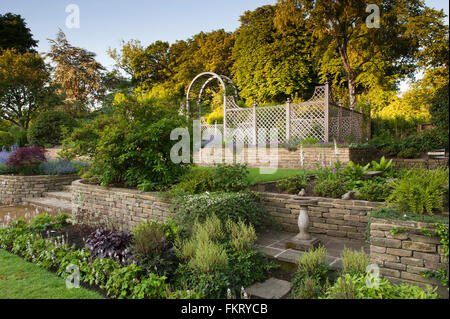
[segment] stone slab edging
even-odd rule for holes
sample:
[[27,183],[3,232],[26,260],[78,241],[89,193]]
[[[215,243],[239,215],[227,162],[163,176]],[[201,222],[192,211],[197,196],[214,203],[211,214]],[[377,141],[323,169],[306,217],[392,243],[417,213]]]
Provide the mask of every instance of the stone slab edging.
[[[438,236],[434,235],[434,230],[433,223],[412,221],[410,220],[406,221],[394,219],[372,218],[370,226],[370,251],[371,263],[377,264],[380,268],[380,274],[395,283],[408,283],[421,286],[425,288],[427,284],[435,286],[440,286],[436,279],[427,279],[422,276],[420,272],[431,271],[435,271],[441,267],[446,267],[449,265],[444,263],[445,257],[442,252],[442,245]],[[446,288],[440,287],[440,293],[448,296],[448,292]],[[424,230],[428,231],[430,235],[425,235]],[[390,232],[394,229],[393,233]]]
[[26,198],[42,197],[45,192],[62,190],[63,186],[70,185],[72,181],[80,178],[76,175],[34,175],[30,176],[12,175],[0,175],[0,205],[18,205],[23,204],[23,200]]

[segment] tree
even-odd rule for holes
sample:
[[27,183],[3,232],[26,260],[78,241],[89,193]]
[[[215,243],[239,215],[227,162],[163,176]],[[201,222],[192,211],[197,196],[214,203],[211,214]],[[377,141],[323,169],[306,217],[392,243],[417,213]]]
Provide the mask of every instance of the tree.
[[0,53],[0,119],[6,120],[23,128],[27,129],[30,122],[37,112],[54,106],[58,101],[55,91],[55,87],[51,85],[49,68],[45,63],[42,57],[35,53],[20,53],[13,49],[8,49]]
[[431,101],[430,114],[431,112],[431,123],[436,126],[440,135],[441,135],[443,140],[446,141],[446,147],[448,147],[449,135],[449,84],[447,84],[438,89],[436,93],[433,97]]
[[[318,0],[314,1],[304,0],[279,0],[280,9],[276,21],[278,26],[282,28],[289,22],[306,20],[319,42],[318,49],[316,55],[321,58],[322,77],[329,71],[338,72],[340,67],[344,70],[346,77],[350,106],[355,108],[358,84],[376,85],[386,77],[393,77],[394,82],[403,76],[410,75],[416,68],[417,55],[420,50],[418,35],[414,30],[426,28],[429,24],[424,18],[424,11],[428,10],[428,17],[437,16],[435,10],[425,8],[421,0],[376,0],[369,2],[378,6],[380,11],[379,28],[369,28],[366,21],[371,12],[368,8],[366,1],[358,0],[354,1],[346,0]],[[340,65],[337,64],[336,58],[340,59]],[[418,20],[424,22],[419,24]]]
[[169,71],[169,63],[170,53],[169,48],[170,46],[168,42],[156,41],[144,49],[139,40],[132,40],[122,43],[121,55],[118,53],[116,49],[110,49],[109,52],[110,56],[115,60],[117,67],[128,73],[131,77],[131,82],[136,85],[142,85],[148,87],[152,87],[153,85],[162,83],[168,79]]
[[310,97],[312,84],[317,83],[317,75],[314,71],[313,62],[311,57],[314,40],[311,33],[307,30],[303,21],[299,21],[295,26],[288,26],[282,31],[277,29],[274,24],[277,6],[267,5],[245,13],[241,18],[241,25],[235,34],[236,40],[233,52],[234,64],[232,68],[234,78],[240,90],[240,95],[247,100],[265,102],[269,100],[274,100],[278,102],[284,102],[288,96],[299,95],[303,98]]
[[51,44],[50,52],[47,55],[55,65],[53,75],[55,82],[61,86],[61,91],[65,96],[65,102],[69,108],[69,112],[75,116],[90,109],[96,102],[101,100],[104,94],[104,88],[102,84],[102,78],[104,67],[95,60],[95,53],[86,50],[81,48],[72,46],[67,40],[65,35],[60,29],[55,40],[48,39]]
[[25,21],[20,15],[16,15],[11,13],[7,13],[3,15],[0,14],[0,49],[6,50],[7,49],[16,49],[19,53],[32,52],[36,52],[33,48],[37,46],[38,41],[34,40],[30,29],[26,25]]
[[185,41],[181,40],[170,45],[166,42],[157,41],[145,47],[137,40],[131,40],[123,43],[119,53],[117,49],[110,49],[109,54],[115,60],[117,68],[123,71],[131,77],[132,84],[136,87],[140,87],[155,92],[167,91],[176,96],[183,96],[190,82],[198,73],[206,71],[215,72],[226,75],[230,75],[232,63],[232,49],[234,45],[234,38],[233,34],[220,30],[207,33],[200,33]]

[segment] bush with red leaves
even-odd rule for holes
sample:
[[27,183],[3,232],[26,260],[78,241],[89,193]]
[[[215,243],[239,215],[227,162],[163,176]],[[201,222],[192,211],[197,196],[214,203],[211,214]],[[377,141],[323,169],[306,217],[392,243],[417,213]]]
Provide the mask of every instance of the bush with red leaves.
[[45,153],[45,149],[41,147],[37,146],[30,146],[18,148],[15,152],[10,155],[8,160],[5,164],[8,169],[14,172],[25,175],[38,173],[38,168],[41,163],[46,161]]

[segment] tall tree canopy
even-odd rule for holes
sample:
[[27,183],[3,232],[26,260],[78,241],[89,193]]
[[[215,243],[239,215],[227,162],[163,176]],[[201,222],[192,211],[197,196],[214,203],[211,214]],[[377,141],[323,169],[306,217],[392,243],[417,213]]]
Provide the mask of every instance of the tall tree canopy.
[[289,22],[306,20],[318,41],[316,55],[320,57],[320,64],[322,78],[329,72],[336,77],[340,73],[344,72],[348,88],[349,104],[355,108],[357,94],[369,87],[381,84],[392,84],[392,80],[396,81],[408,74],[412,74],[416,67],[417,54],[420,50],[417,29],[426,30],[429,24],[424,17],[426,9],[429,17],[438,14],[435,10],[425,8],[422,0],[374,0],[369,3],[377,5],[380,11],[379,28],[369,28],[366,22],[371,10],[367,10],[367,2],[362,0],[279,0],[280,7],[276,21],[278,26],[282,29]]
[[54,106],[58,101],[56,96],[54,87],[50,84],[50,72],[49,68],[41,57],[36,53],[20,53],[13,49],[9,49],[0,52],[0,118],[11,122],[23,128],[27,129],[31,119],[35,116],[38,111]]
[[86,50],[81,48],[72,46],[67,40],[65,35],[60,29],[55,40],[49,40],[51,47],[50,52],[46,54],[54,64],[53,75],[55,82],[61,86],[61,91],[65,96],[65,102],[71,115],[76,115],[87,110],[103,97],[104,93],[104,89],[102,81],[102,77],[104,69],[102,65],[95,60],[95,53]]
[[30,52],[35,52],[34,48],[37,46],[38,41],[34,40],[30,29],[26,25],[25,20],[19,15],[17,15],[10,13],[3,14],[5,15],[0,14],[0,49],[14,49],[21,53]]
[[170,90],[172,94],[183,96],[191,79],[201,72],[210,71],[230,76],[232,63],[232,49],[234,45],[234,39],[233,35],[222,30],[218,30],[207,33],[200,33],[185,41],[181,40],[170,45],[166,42],[158,41],[145,47],[137,40],[132,40],[123,43],[119,53],[117,49],[109,49],[110,56],[116,61],[116,66],[130,76],[135,87],[143,87],[147,89],[162,90]]
[[245,13],[241,18],[241,26],[236,32],[236,41],[233,52],[234,64],[232,68],[234,78],[240,90],[240,95],[247,100],[255,100],[259,102],[274,101],[283,102],[288,97],[297,94],[304,99],[310,95],[312,86],[317,83],[317,75],[314,71],[312,56],[312,49],[315,43],[312,33],[306,27],[305,20],[298,20],[295,25],[288,25],[282,30],[277,29],[274,24],[274,19],[276,15],[277,6],[267,5]]

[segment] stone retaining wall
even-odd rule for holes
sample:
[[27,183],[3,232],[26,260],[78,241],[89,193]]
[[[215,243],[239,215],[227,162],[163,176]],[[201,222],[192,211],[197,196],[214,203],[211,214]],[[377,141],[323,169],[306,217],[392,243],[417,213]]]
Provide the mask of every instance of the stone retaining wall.
[[[379,264],[380,270],[380,274],[395,283],[403,282],[426,287],[427,284],[438,285],[437,279],[425,279],[420,273],[426,271],[434,271],[443,266],[445,257],[442,253],[442,247],[440,240],[437,236],[426,236],[423,230],[426,229],[432,234],[434,233],[432,225],[433,224],[413,221],[404,221],[392,219],[384,219],[372,218],[370,226],[370,251],[371,263]],[[391,229],[397,229],[397,233],[391,234]]]
[[423,159],[408,159],[394,158],[393,161],[393,166],[397,169],[410,169],[414,168],[419,167],[430,169],[435,169],[441,166],[445,166],[448,162],[448,160],[443,160],[429,159],[431,160]]
[[0,175],[0,205],[15,205],[22,204],[24,198],[41,197],[44,192],[61,190],[64,185],[70,185],[71,182],[79,178],[77,175],[48,175],[28,176],[6,175]]
[[[332,166],[339,160],[344,166],[350,161],[350,148],[338,148],[337,155],[334,148],[318,147],[307,147],[303,148],[303,166],[301,162],[300,148],[295,151],[290,151],[284,148],[275,148],[273,149],[261,147],[256,148],[245,148],[242,150],[243,154],[238,155],[234,154],[230,149],[222,149],[222,157],[218,156],[220,148],[203,148],[199,152],[194,154],[194,162],[200,165],[205,166],[214,165],[214,163],[226,163],[230,164],[236,162],[247,163],[249,167],[276,167],[282,169],[305,169],[312,170],[317,168],[317,164],[324,165],[321,163],[325,162],[327,166]],[[216,158],[213,157],[216,153]]]
[[[309,230],[311,233],[322,234],[335,237],[363,240],[367,239],[367,225],[369,218],[369,213],[379,207],[380,203],[371,202],[359,200],[347,200],[324,198],[317,197],[318,200],[317,205],[308,206],[308,213],[310,221],[310,226]],[[298,204],[293,200],[297,195],[291,195],[272,193],[260,193],[263,205],[266,209],[286,231],[298,232],[297,220],[300,208]]]
[[79,180],[72,182],[72,214],[75,219],[79,221],[101,221],[107,223],[112,224],[117,228],[130,230],[144,221],[142,220],[157,218],[162,221],[171,215],[169,211],[170,203],[158,196],[158,193],[141,192],[137,190],[118,188],[107,188],[95,185],[84,184]]

